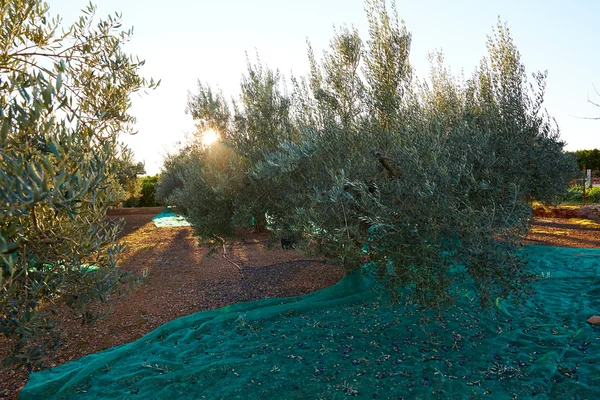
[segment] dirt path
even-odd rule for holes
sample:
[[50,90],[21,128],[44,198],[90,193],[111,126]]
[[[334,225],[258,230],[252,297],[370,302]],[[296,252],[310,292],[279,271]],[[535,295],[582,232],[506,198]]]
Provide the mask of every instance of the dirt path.
[[[152,215],[137,211],[123,216],[127,223],[122,238],[129,246],[121,258],[121,264],[125,270],[140,274],[146,269],[149,275],[142,285],[128,296],[111,298],[112,313],[95,325],[83,326],[66,312],[61,313],[61,324],[65,330],[64,343],[57,353],[54,365],[61,364],[98,351],[135,340],[168,321],[196,312],[219,307],[242,301],[301,295],[329,286],[338,281],[343,275],[341,269],[309,259],[295,251],[268,247],[268,236],[249,234],[244,240],[227,247],[228,262],[220,253],[209,256],[206,250],[198,247],[190,227],[156,228],[151,221]],[[527,243],[571,247],[600,247],[600,225],[583,220],[540,218],[534,223]],[[0,398],[16,398],[20,389],[26,384],[27,373],[22,370],[0,373]],[[238,265],[245,278],[244,283]]]
[[529,233],[526,243],[533,244],[563,247],[572,247],[591,248],[600,247],[600,224],[587,219],[575,219],[547,218],[536,218]]
[[[317,260],[307,260],[305,256],[293,250],[283,250],[279,248],[269,248],[267,235],[248,234],[243,241],[227,246],[227,256],[230,261],[225,260],[220,253],[209,255],[206,249],[199,247],[190,227],[158,228],[150,221],[154,214],[142,214],[136,212],[129,215],[118,215],[125,218],[126,225],[121,238],[127,243],[127,250],[121,255],[121,264],[124,270],[139,274],[147,270],[148,276],[141,286],[125,297],[114,296],[110,300],[112,312],[96,324],[83,326],[67,312],[61,309],[60,318],[64,333],[64,343],[57,352],[54,366],[137,339],[166,322],[196,312],[216,308],[243,301],[301,295],[332,285],[344,276],[342,270]],[[0,399],[17,397],[27,378],[27,371],[19,370],[0,374]]]

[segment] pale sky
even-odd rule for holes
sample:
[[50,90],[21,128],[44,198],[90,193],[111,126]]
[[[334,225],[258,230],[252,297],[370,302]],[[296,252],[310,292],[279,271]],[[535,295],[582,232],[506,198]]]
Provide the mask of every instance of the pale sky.
[[[138,160],[145,162],[148,175],[158,173],[165,153],[176,149],[176,142],[184,140],[186,132],[193,131],[193,121],[185,112],[188,91],[195,92],[198,80],[220,87],[228,97],[237,97],[240,79],[246,68],[245,51],[253,58],[257,50],[263,63],[289,77],[292,71],[296,77],[307,74],[306,39],[310,40],[318,57],[327,47],[335,26],[353,25],[360,31],[363,42],[369,38],[363,0],[95,0],[100,17],[118,11],[123,14],[123,28],[134,27],[134,37],[125,50],[146,60],[142,75],[163,80],[160,87],[146,95],[134,96],[132,112],[138,120],[136,127],[137,135],[122,138],[134,151]],[[411,62],[419,78],[426,78],[430,69],[426,55],[433,50],[443,50],[446,64],[456,76],[462,71],[468,78],[486,52],[486,35],[490,35],[499,15],[508,24],[528,73],[547,69],[549,73],[545,106],[558,123],[568,150],[600,147],[600,121],[580,119],[576,117],[600,117],[600,110],[586,102],[588,98],[600,103],[600,97],[594,93],[594,83],[600,92],[600,0],[509,0],[493,1],[471,0],[396,0],[399,14],[412,34]],[[67,24],[82,14],[78,11],[87,4],[87,0],[47,0],[52,14],[60,14]]]

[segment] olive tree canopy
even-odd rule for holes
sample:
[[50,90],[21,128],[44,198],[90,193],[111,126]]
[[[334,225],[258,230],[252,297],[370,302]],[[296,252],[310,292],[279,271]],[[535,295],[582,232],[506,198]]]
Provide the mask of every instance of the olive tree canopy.
[[121,31],[120,15],[114,15],[99,21],[91,4],[84,9],[79,20],[69,27],[62,26],[59,17],[52,17],[47,4],[38,0],[1,0],[0,6],[0,333],[9,339],[14,351],[8,361],[21,360],[30,364],[58,343],[58,330],[52,319],[52,305],[59,301],[65,301],[76,309],[84,323],[97,315],[83,306],[95,300],[104,300],[126,279],[116,266],[116,258],[122,247],[115,239],[120,226],[107,222],[105,211],[119,200],[117,151],[119,134],[130,131],[134,119],[129,113],[130,95],[144,88],[154,88],[157,83],[143,79],[138,72],[143,62],[123,52],[122,47],[131,37],[131,31]]

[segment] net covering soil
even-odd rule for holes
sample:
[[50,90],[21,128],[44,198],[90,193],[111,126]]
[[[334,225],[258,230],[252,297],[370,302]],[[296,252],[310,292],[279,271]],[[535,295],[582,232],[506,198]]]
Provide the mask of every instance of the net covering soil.
[[468,398],[519,399],[540,398],[563,399],[600,399],[600,329],[586,324],[588,316],[600,313],[600,250],[526,246],[530,268],[545,277],[534,285],[537,292],[520,306],[500,301],[491,310],[481,311],[467,284],[458,290],[461,295],[457,307],[438,315],[421,312],[411,304],[391,305],[375,283],[359,272],[348,276],[332,287],[301,297],[261,300],[198,313],[167,323],[135,342],[90,355],[55,368],[32,374],[21,394],[21,399],[177,399],[182,398],[239,399],[341,399],[349,397],[392,399]]
[[167,209],[167,210],[161,212],[151,219],[157,227],[169,227],[190,226],[190,223],[182,216],[177,214],[172,211]]

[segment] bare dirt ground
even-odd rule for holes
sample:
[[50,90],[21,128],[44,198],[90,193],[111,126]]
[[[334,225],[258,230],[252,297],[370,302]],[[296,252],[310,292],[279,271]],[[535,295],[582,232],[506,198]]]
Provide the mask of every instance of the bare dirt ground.
[[[196,312],[220,307],[239,302],[274,297],[284,297],[302,295],[335,284],[343,275],[341,268],[324,264],[321,260],[309,259],[294,250],[285,250],[270,246],[268,234],[245,234],[240,241],[227,246],[225,259],[222,251],[209,255],[207,249],[199,247],[190,227],[157,228],[150,219],[158,212],[143,214],[133,209],[129,216],[124,213],[112,214],[111,218],[125,218],[126,224],[121,237],[128,247],[121,257],[121,265],[124,270],[140,275],[147,269],[148,275],[141,286],[127,296],[113,296],[109,302],[112,311],[103,319],[92,325],[84,326],[66,310],[59,310],[61,323],[64,333],[64,343],[57,352],[52,365],[58,365],[92,353],[135,340],[168,321]],[[26,384],[27,372],[23,369],[0,373],[0,398],[17,398],[19,390]],[[3,340],[0,339],[0,359],[2,355]]]
[[[120,259],[124,270],[140,274],[147,269],[148,276],[141,286],[125,297],[115,296],[110,299],[111,313],[95,324],[83,326],[70,314],[61,310],[60,319],[64,332],[64,343],[57,352],[53,365],[58,365],[92,353],[135,340],[168,321],[196,312],[220,307],[237,302],[267,298],[302,295],[332,285],[344,275],[340,268],[325,264],[318,260],[309,260],[294,250],[283,250],[279,248],[269,248],[267,234],[249,234],[226,248],[226,260],[222,252],[209,255],[206,249],[198,247],[190,227],[156,228],[150,219],[158,212],[154,209],[138,210],[119,212],[118,218],[125,218],[126,226],[121,237],[128,247]],[[527,242],[533,244],[573,247],[600,247],[600,225],[588,220],[548,218],[538,218],[534,223]],[[0,399],[15,399],[27,380],[27,372],[23,369],[0,372]],[[0,357],[3,342],[0,338]]]
[[567,219],[561,218],[536,218],[529,233],[526,243],[531,244],[565,247],[592,248],[600,247],[600,224],[590,220],[586,219],[571,218]]

